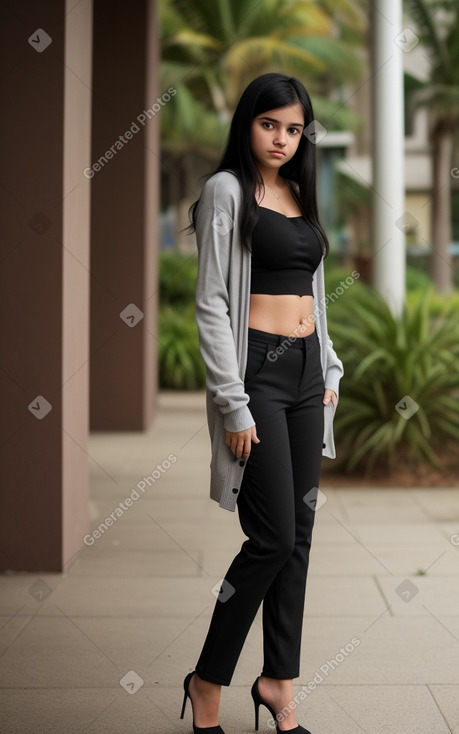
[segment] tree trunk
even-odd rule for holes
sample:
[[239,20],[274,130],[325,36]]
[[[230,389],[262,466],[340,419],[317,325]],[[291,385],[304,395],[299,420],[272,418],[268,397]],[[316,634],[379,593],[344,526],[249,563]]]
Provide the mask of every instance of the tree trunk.
[[433,187],[432,197],[431,229],[433,250],[431,258],[431,273],[437,292],[444,294],[452,293],[453,287],[453,269],[451,247],[452,228],[451,223],[451,176],[450,172],[453,146],[453,137],[451,131],[443,129],[433,139],[433,155],[432,159],[433,169],[432,183]]

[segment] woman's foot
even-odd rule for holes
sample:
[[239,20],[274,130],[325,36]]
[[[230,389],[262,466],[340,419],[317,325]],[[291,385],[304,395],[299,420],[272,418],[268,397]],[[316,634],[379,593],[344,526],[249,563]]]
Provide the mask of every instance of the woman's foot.
[[293,683],[291,679],[276,679],[260,676],[258,680],[258,690],[260,695],[272,708],[277,713],[282,715],[275,721],[280,731],[288,731],[297,727],[294,709],[295,704],[289,705],[293,700]]
[[189,692],[192,704],[193,712],[193,722],[196,727],[201,728],[208,728],[218,726],[218,714],[221,691],[221,686],[204,680],[199,677],[196,672],[192,677],[189,684]]

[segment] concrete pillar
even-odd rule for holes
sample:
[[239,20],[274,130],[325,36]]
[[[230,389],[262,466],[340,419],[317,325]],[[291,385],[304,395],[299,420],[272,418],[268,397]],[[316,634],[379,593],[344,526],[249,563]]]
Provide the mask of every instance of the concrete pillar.
[[174,104],[172,97],[157,87],[158,58],[157,23],[154,0],[139,0],[127,11],[125,1],[113,0],[107,13],[107,3],[95,0],[94,13],[93,134],[91,170],[86,172],[92,181],[91,266],[91,367],[90,385],[91,405],[90,426],[92,430],[142,430],[150,424],[154,409],[157,379],[156,358],[157,269],[159,122],[163,104]]
[[89,224],[90,186],[81,169],[90,161],[92,1],[84,0],[74,5],[70,0],[44,4],[27,0],[2,10],[2,98],[4,106],[0,139],[3,180],[1,199],[0,369],[0,569],[33,571],[59,571],[67,566],[80,548],[87,530],[88,482],[86,443],[88,427],[89,291]]
[[409,223],[409,216],[405,211],[404,154],[403,60],[403,50],[410,41],[402,25],[402,0],[376,0],[371,6],[372,92],[373,175],[372,219],[373,283],[388,302],[394,313],[400,313],[405,301],[405,230]]

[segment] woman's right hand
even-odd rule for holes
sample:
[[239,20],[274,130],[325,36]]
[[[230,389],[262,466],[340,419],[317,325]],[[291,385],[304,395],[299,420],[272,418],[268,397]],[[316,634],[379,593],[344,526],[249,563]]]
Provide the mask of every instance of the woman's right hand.
[[242,457],[246,462],[249,457],[252,442],[258,444],[260,440],[257,435],[256,430],[256,426],[254,425],[248,429],[237,432],[225,431],[226,438],[225,441],[230,448],[233,454],[238,458]]

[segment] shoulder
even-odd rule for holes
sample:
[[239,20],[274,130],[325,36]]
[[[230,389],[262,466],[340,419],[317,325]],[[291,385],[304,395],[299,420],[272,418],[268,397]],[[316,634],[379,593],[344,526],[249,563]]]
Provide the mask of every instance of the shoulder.
[[229,202],[239,203],[241,198],[241,186],[236,174],[228,170],[218,172],[210,177],[204,185],[200,198],[200,206],[219,207],[226,208]]

